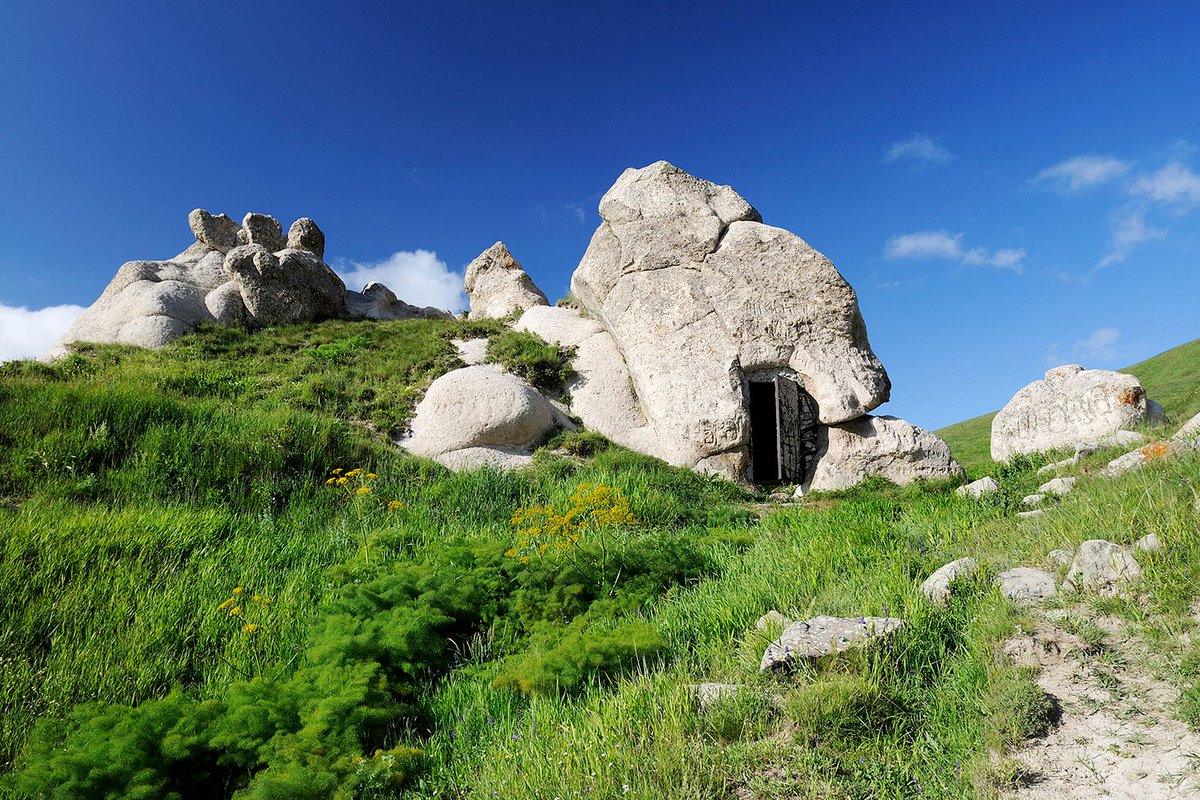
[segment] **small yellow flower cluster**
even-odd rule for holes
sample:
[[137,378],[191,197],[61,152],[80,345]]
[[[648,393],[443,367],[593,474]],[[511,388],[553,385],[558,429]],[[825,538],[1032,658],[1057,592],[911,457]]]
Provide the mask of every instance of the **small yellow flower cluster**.
[[[331,471],[330,475],[325,481],[325,485],[340,493],[344,501],[350,501],[371,496],[376,493],[371,483],[379,478],[378,474],[359,468],[347,470],[338,468]],[[389,514],[405,507],[401,501],[382,499],[382,506]]]
[[560,513],[553,505],[541,504],[519,509],[512,515],[510,522],[517,530],[517,545],[505,552],[506,557],[516,558],[522,563],[528,563],[532,557],[544,555],[550,550],[566,550],[579,544],[587,534],[597,534],[603,530],[637,524],[628,500],[620,489],[600,483],[583,483],[578,486],[570,498],[568,508]]
[[[245,620],[248,612],[261,618],[273,602],[267,597],[254,592],[247,598],[246,587],[238,586],[231,591],[230,596],[218,605],[217,610],[226,612],[228,617]],[[242,632],[247,635],[253,634],[261,629],[261,624],[246,622],[242,627]]]

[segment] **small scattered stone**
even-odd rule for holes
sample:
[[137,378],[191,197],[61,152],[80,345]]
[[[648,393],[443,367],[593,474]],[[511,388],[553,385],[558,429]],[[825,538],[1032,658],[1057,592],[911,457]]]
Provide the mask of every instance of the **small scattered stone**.
[[1036,602],[1054,596],[1057,592],[1054,576],[1042,570],[1026,567],[1018,567],[1006,571],[997,576],[996,584],[1004,595],[1019,603]]
[[1126,548],[1105,540],[1089,540],[1082,543],[1072,562],[1063,588],[1070,590],[1092,590],[1107,596],[1118,594],[1126,586],[1140,578],[1141,567]]
[[1037,471],[1038,475],[1053,473],[1066,468],[1076,465],[1080,456],[1080,450],[1077,448],[1075,457],[1054,462],[1040,467]]
[[1072,490],[1078,479],[1074,477],[1062,477],[1055,478],[1043,484],[1038,488],[1038,492],[1044,494],[1066,495]]
[[1045,498],[1045,494],[1040,493],[1024,496],[1022,503],[1026,506],[1031,507],[1039,505]]
[[902,619],[874,617],[842,618],[820,616],[808,620],[794,623],[785,630],[777,640],[767,647],[760,664],[760,673],[786,666],[795,660],[805,658],[818,658],[856,647],[861,647],[871,642],[888,636],[904,624]]
[[1028,518],[1040,516],[1046,513],[1046,509],[1035,509],[1033,510],[1018,512],[1017,516],[1021,518]]
[[955,579],[972,574],[978,570],[978,563],[974,558],[964,557],[951,562],[943,566],[930,575],[921,585],[921,591],[930,601],[940,605],[945,605],[951,593],[951,584]]
[[1048,561],[1055,566],[1064,568],[1069,567],[1074,558],[1074,552],[1062,549],[1054,549],[1048,555]]
[[961,496],[968,496],[978,499],[985,495],[998,490],[999,486],[993,477],[987,476],[957,488],[955,493]]
[[769,497],[772,501],[779,502],[788,502],[793,499],[793,495],[783,492],[774,492],[769,495]]
[[780,630],[784,629],[793,624],[793,620],[773,608],[757,620],[754,627],[759,631]]
[[737,684],[707,682],[693,686],[692,688],[698,700],[701,709],[705,709],[717,702],[727,698],[736,697],[743,687]]
[[483,364],[486,360],[486,354],[488,341],[485,337],[466,340],[456,339],[451,340],[451,344],[455,347],[458,352],[459,359],[469,366]]
[[1137,541],[1134,546],[1134,550],[1137,552],[1152,553],[1161,550],[1163,546],[1160,538],[1157,534],[1152,532],[1144,536]]

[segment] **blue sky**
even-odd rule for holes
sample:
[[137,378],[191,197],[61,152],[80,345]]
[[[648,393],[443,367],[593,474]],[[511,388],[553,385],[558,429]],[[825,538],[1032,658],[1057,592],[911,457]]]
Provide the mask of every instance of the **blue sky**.
[[830,257],[858,292],[871,340],[896,386],[886,411],[932,428],[996,408],[1054,362],[1118,368],[1200,335],[1196,269],[1200,244],[1200,5],[1181,3],[656,3],[106,4],[0,3],[0,359],[40,343],[96,298],[122,261],[169,258],[190,244],[186,213],[197,206],[239,218],[248,210],[317,220],[328,236],[327,260],[353,279],[383,276],[406,301],[452,303],[464,264],[496,240],[503,240],[550,297],[561,297],[597,223],[596,202],[624,168],[664,159],[708,180],[731,184],[773,224],[792,230]]

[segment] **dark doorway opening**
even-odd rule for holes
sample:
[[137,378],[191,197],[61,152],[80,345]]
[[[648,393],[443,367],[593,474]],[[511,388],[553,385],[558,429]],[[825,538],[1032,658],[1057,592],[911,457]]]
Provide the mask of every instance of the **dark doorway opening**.
[[757,483],[773,483],[781,481],[779,458],[776,392],[775,383],[771,382],[749,382],[749,407],[751,431],[751,453],[753,480]]
[[815,400],[795,381],[783,376],[777,376],[770,381],[749,381],[749,410],[751,430],[751,457],[752,479],[755,483],[764,484],[786,482],[804,484],[810,476],[818,447],[819,413]]

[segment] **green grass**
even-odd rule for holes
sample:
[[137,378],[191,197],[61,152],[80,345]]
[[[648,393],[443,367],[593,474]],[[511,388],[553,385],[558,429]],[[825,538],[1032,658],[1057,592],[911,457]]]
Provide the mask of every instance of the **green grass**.
[[[1200,720],[1200,649],[1179,644],[1200,586],[1200,545],[1194,535],[1200,459],[1166,460],[1112,482],[1088,477],[1046,517],[1021,522],[1012,513],[1038,480],[1039,459],[1021,459],[996,473],[1003,489],[981,504],[956,496],[948,483],[897,488],[879,480],[763,516],[739,488],[579,435],[557,438],[567,455],[538,451],[531,471],[454,473],[396,450],[384,436],[405,419],[423,384],[456,364],[448,337],[495,333],[466,323],[419,320],[379,325],[337,322],[260,332],[204,331],[158,353],[98,347],[52,367],[18,363],[0,369],[0,709],[0,773],[20,766],[25,796],[104,767],[121,781],[136,752],[150,759],[137,781],[167,768],[189,796],[226,796],[258,774],[285,780],[298,752],[312,773],[345,787],[346,796],[428,798],[724,798],[742,786],[764,797],[992,797],[1006,785],[1005,751],[1046,726],[1047,708],[1029,673],[999,658],[1000,644],[1024,618],[983,580],[969,584],[945,610],[929,607],[916,587],[948,560],[973,554],[991,574],[1018,564],[1043,565],[1050,550],[1100,536],[1127,543],[1155,530],[1167,548],[1146,560],[1141,601],[1081,600],[1127,618],[1184,693],[1181,716]],[[901,616],[909,623],[889,646],[828,660],[782,675],[757,674],[767,640],[754,621],[772,607],[796,619],[820,614]],[[508,519],[516,509],[541,502],[562,509],[583,482],[619,487],[640,524],[583,541],[572,560],[553,554],[524,563],[500,555],[517,537]],[[183,778],[206,758],[204,725],[256,731],[263,719],[277,719],[276,749],[230,751],[193,785]],[[251,636],[219,606],[237,586],[273,599],[269,607],[252,606],[263,631]],[[348,503],[326,481],[334,467],[378,472],[371,495]],[[706,680],[741,684],[741,694],[701,711],[689,687]],[[378,661],[389,678],[356,700],[346,669]],[[308,703],[342,702],[332,717],[294,731]],[[403,754],[403,782],[395,783],[376,747]],[[618,567],[596,583],[588,566],[602,557]],[[344,747],[361,747],[362,764],[333,758]],[[279,796],[333,797],[329,788]],[[261,781],[240,797],[269,796]],[[330,387],[320,402],[302,385]],[[1189,402],[1182,382],[1171,403]]]
[[[1151,358],[1117,371],[1132,374],[1141,381],[1149,397],[1163,406],[1172,422],[1177,425],[1200,412],[1200,339],[1171,349]],[[990,455],[991,424],[996,412],[991,412],[943,428],[935,432],[949,445],[956,459],[966,468],[971,479],[982,477],[995,467]]]

